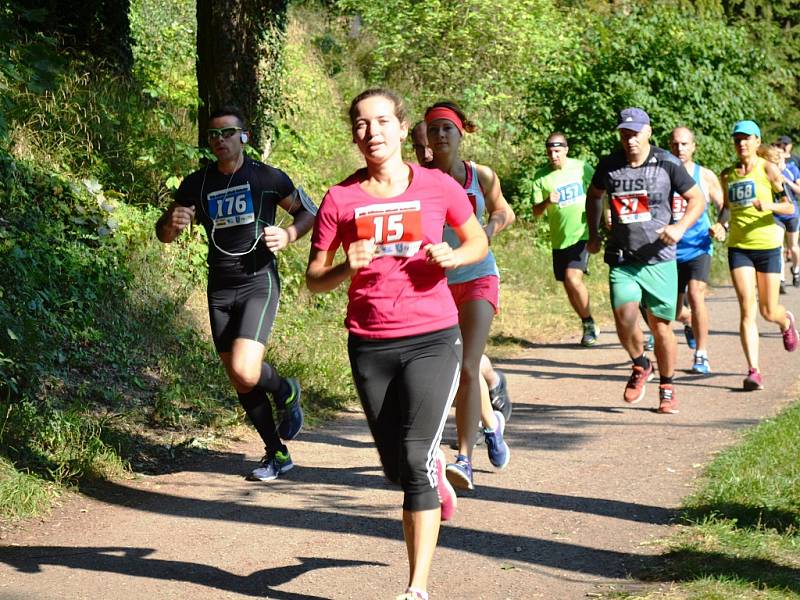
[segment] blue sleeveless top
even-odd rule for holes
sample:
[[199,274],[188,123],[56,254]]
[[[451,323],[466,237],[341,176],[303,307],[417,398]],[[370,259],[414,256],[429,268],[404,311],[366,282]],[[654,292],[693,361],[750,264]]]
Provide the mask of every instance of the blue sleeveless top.
[[[448,284],[466,283],[489,275],[500,276],[493,253],[490,248],[487,255],[482,261],[452,269],[446,271]],[[467,170],[467,176],[464,188],[471,203],[475,214],[482,227],[486,224],[485,216],[486,211],[485,198],[480,186],[477,169],[474,162],[465,163]],[[456,233],[451,227],[445,226],[443,239],[453,248],[459,247],[461,242]]]
[[[712,240],[709,234],[710,223],[709,212],[709,200],[707,191],[702,181],[700,165],[695,163],[692,177],[700,188],[706,201],[706,205],[704,211],[694,224],[687,230],[677,245],[676,261],[680,263],[689,261],[703,254],[713,254],[713,247]],[[673,222],[677,222],[684,214],[688,203],[681,195],[673,194]]]
[[[784,188],[787,196],[794,206],[793,214],[787,215],[774,214],[775,219],[783,223],[788,222],[798,217],[798,202],[794,192],[787,184]],[[793,163],[787,162],[785,168],[782,172],[784,178],[793,182],[800,178],[800,173],[798,173],[797,168]]]

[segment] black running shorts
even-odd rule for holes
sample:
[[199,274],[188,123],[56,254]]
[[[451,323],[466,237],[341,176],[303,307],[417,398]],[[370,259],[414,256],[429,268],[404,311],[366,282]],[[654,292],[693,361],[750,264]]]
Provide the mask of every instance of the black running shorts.
[[207,293],[211,328],[214,344],[218,353],[231,351],[233,341],[238,338],[254,340],[266,346],[278,310],[280,293],[280,285],[277,273],[274,266],[263,270],[248,281],[231,286],[214,289],[210,286]]

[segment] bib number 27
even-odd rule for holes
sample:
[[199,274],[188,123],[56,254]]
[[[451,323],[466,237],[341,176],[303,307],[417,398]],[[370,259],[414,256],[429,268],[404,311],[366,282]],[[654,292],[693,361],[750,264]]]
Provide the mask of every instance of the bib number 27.
[[613,208],[621,224],[628,224],[652,220],[652,216],[649,209],[648,195],[646,190],[621,194],[612,194],[611,200]]

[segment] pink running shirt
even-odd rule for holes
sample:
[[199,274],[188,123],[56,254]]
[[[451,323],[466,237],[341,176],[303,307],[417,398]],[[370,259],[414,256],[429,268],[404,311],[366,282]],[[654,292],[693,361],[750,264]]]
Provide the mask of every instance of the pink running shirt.
[[360,239],[375,238],[379,255],[352,277],[348,292],[349,300],[345,325],[352,334],[365,338],[388,339],[417,335],[447,328],[458,324],[458,314],[442,268],[427,262],[424,247],[428,244],[441,243],[444,223],[460,228],[474,212],[463,188],[452,178],[437,170],[426,169],[411,163],[412,182],[402,194],[387,199],[369,196],[359,185],[366,179],[366,170],[362,169],[328,190],[319,208],[312,236],[312,248],[323,251],[335,250],[341,245],[346,251],[350,244]]

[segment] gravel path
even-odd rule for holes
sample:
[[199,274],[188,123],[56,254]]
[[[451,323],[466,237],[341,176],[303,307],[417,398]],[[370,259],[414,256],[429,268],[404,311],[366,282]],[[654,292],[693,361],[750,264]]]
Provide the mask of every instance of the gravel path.
[[[628,576],[660,552],[655,540],[670,535],[674,513],[716,451],[732,443],[743,429],[776,412],[797,396],[795,374],[798,356],[784,353],[778,333],[761,321],[765,392],[740,393],[745,367],[736,331],[738,308],[731,288],[721,287],[709,301],[712,324],[710,353],[713,376],[701,377],[679,369],[676,380],[681,414],[668,416],[655,413],[657,385],[652,383],[642,404],[627,407],[621,399],[630,364],[612,332],[602,333],[599,347],[584,350],[569,340],[532,345],[516,358],[496,362],[506,372],[515,408],[507,432],[513,458],[505,472],[492,472],[482,445],[476,449],[476,491],[461,497],[455,520],[443,526],[431,578],[431,599],[488,599],[580,598],[638,584]],[[46,519],[0,532],[0,599],[160,598],[177,599],[266,598],[286,600],[335,599],[392,599],[406,584],[406,560],[400,521],[401,493],[385,483],[363,417],[355,410],[318,429],[304,432],[290,447],[296,468],[278,481],[263,485],[242,480],[262,453],[255,437],[172,473],[112,483],[70,497]],[[678,367],[689,367],[691,354],[680,333]],[[791,289],[785,303],[799,314],[800,292]],[[453,438],[452,418],[446,436]]]

